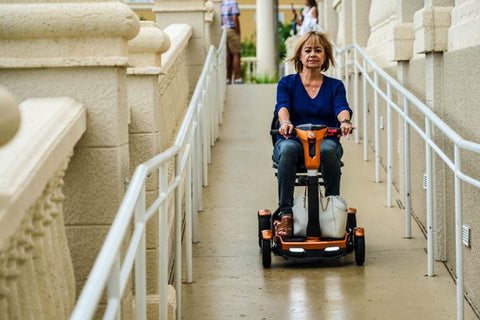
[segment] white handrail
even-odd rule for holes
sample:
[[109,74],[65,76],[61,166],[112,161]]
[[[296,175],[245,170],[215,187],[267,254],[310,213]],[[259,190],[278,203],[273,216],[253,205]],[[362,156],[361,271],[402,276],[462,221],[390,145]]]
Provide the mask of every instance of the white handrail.
[[[367,83],[372,87],[374,95],[374,116],[375,180],[379,181],[380,160],[379,149],[380,140],[378,130],[378,97],[382,98],[386,102],[387,114],[387,206],[391,206],[392,180],[391,171],[392,147],[391,135],[392,121],[391,110],[396,111],[403,119],[405,139],[404,143],[405,187],[405,238],[411,238],[410,199],[410,140],[409,131],[412,127],[425,142],[426,154],[427,190],[426,202],[427,214],[427,233],[428,275],[433,277],[433,220],[432,207],[433,189],[431,184],[432,178],[432,151],[436,153],[439,157],[455,175],[455,229],[457,285],[457,319],[463,319],[463,306],[464,302],[463,275],[462,218],[462,199],[461,180],[480,189],[480,180],[471,177],[461,171],[461,149],[480,153],[480,144],[463,139],[459,134],[452,129],[421,101],[375,64],[356,43],[340,50],[335,49],[339,71],[335,73],[341,75],[344,68],[347,85],[351,85],[348,81],[350,66],[354,66],[355,73],[360,73],[363,77],[363,124],[364,160],[368,160],[367,149],[368,140]],[[432,137],[432,128],[438,128],[453,144],[455,149],[453,160],[436,144]],[[425,121],[425,129],[420,128],[410,116],[409,110],[414,107],[423,114]],[[358,102],[358,88],[359,84],[358,75],[354,75],[354,102]],[[396,102],[391,100],[393,89],[403,99],[403,106],[398,106]],[[378,84],[380,77],[386,84],[386,93]],[[353,61],[348,60],[353,52]],[[345,54],[345,63],[340,62]],[[373,79],[368,73],[373,73]],[[359,59],[363,60],[362,64]]]
[[[135,262],[135,285],[136,319],[146,319],[146,238],[145,229],[147,221],[158,211],[159,217],[159,318],[167,320],[168,294],[168,218],[170,195],[174,196],[175,222],[174,246],[175,250],[175,283],[177,302],[176,318],[181,320],[181,258],[182,196],[185,194],[185,218],[187,282],[192,283],[192,252],[191,248],[192,234],[196,235],[195,216],[201,208],[201,194],[202,177],[206,181],[208,151],[218,137],[217,127],[220,123],[226,89],[225,82],[225,47],[226,35],[224,31],[218,50],[211,46],[202,71],[185,116],[173,146],[137,167],[113,223],[75,307],[70,319],[91,319],[94,315],[105,287],[107,287],[107,306],[103,319],[120,319],[121,300]],[[158,171],[159,175],[159,188],[158,197],[148,209],[145,205],[146,183],[147,175]],[[128,248],[122,262],[121,255],[121,248],[125,241],[133,217],[134,225],[133,233],[129,240]],[[169,180],[168,167],[171,160],[175,161],[174,179]],[[181,191],[185,185],[185,193]]]

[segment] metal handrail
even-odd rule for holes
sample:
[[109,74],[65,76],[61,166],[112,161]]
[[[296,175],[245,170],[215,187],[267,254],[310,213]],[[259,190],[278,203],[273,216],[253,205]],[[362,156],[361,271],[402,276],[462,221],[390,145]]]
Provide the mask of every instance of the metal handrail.
[[[433,190],[431,183],[432,179],[432,150],[439,156],[455,175],[455,228],[457,287],[457,319],[463,319],[464,292],[463,283],[462,213],[462,195],[461,180],[480,189],[480,181],[464,173],[461,168],[461,158],[460,154],[462,149],[480,153],[480,144],[464,139],[441,119],[421,101],[378,66],[370,58],[357,44],[353,44],[343,49],[336,49],[338,68],[339,73],[345,80],[347,95],[349,91],[350,69],[353,65],[354,84],[354,112],[358,115],[358,104],[359,74],[363,75],[363,130],[364,160],[368,160],[368,119],[367,94],[367,83],[374,90],[374,123],[375,181],[380,182],[379,118],[378,103],[379,95],[386,102],[387,114],[387,206],[392,206],[392,152],[393,148],[392,137],[392,109],[403,118],[404,133],[405,197],[405,238],[411,238],[411,221],[410,176],[410,128],[414,129],[425,142],[426,156],[427,194],[426,198],[427,218],[427,237],[428,275],[433,276],[433,212],[432,208]],[[438,128],[454,145],[453,161],[432,138],[432,128]],[[409,115],[410,105],[423,114],[425,123],[424,129],[417,125]],[[403,97],[403,107],[399,106],[392,98],[392,90],[396,90],[399,97]],[[386,82],[386,91],[379,87],[379,78]],[[354,126],[359,127],[359,118],[354,117]],[[355,142],[359,143],[358,129],[355,131]],[[373,79],[368,73],[373,73]],[[350,60],[353,54],[353,61]],[[360,56],[363,62],[359,61]]]
[[[135,263],[135,282],[136,319],[146,319],[146,223],[154,214],[159,213],[159,319],[167,319],[168,297],[168,222],[169,200],[173,195],[175,212],[174,225],[174,254],[175,267],[174,272],[177,303],[176,318],[181,319],[181,290],[182,198],[185,202],[185,231],[187,282],[192,283],[192,238],[196,237],[195,217],[201,208],[201,187],[207,185],[207,168],[210,156],[210,148],[218,137],[218,126],[221,122],[226,89],[225,80],[226,59],[225,49],[226,35],[224,31],[217,51],[212,44],[209,50],[204,66],[183,121],[174,143],[171,147],[137,167],[112,225],[71,316],[71,319],[92,319],[105,288],[107,288],[107,305],[103,319],[120,319],[121,300]],[[146,209],[146,181],[148,176],[158,170],[159,177],[159,190],[157,198],[150,207]],[[134,222],[133,233],[129,240],[128,248],[121,262],[121,251],[133,218]],[[175,165],[174,178],[169,180],[168,167],[173,159]]]

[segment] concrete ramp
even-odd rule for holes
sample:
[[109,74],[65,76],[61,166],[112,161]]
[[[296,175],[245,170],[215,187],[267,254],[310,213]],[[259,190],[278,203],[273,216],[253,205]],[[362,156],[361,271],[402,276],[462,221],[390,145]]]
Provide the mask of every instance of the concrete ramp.
[[[404,211],[397,207],[386,208],[386,183],[374,183],[374,161],[363,161],[363,147],[354,143],[353,139],[343,140],[345,165],[343,169],[341,193],[349,205],[357,208],[357,224],[365,228],[366,250],[365,266],[360,267],[355,264],[354,253],[336,260],[307,262],[287,260],[273,256],[271,269],[263,269],[258,245],[257,226],[257,210],[265,208],[275,210],[277,203],[277,184],[271,164],[272,144],[268,133],[275,103],[276,85],[229,85],[227,91],[227,98],[219,140],[212,150],[212,162],[209,168],[209,186],[203,189],[203,210],[199,215],[199,243],[194,245],[193,283],[182,285],[182,319],[192,320],[209,319],[356,319],[456,319],[456,293],[455,283],[442,262],[435,263],[435,277],[427,277],[426,239],[416,224],[412,226],[413,239],[404,239]],[[465,319],[478,319],[466,301],[465,306]]]

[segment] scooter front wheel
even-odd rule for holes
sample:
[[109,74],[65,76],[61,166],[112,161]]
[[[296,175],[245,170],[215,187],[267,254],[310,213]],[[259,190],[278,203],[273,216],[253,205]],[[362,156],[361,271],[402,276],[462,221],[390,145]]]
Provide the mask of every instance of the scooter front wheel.
[[355,252],[355,260],[356,264],[360,266],[364,264],[365,260],[365,240],[364,236],[359,236],[361,237],[356,236],[354,240]]
[[264,268],[269,268],[271,265],[271,240],[263,239],[261,240],[262,258],[262,263]]

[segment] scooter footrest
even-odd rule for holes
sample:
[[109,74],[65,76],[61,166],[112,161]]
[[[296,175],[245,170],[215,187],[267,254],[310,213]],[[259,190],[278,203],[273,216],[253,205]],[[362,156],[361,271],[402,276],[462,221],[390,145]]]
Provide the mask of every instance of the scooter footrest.
[[284,242],[303,242],[307,239],[304,237],[293,237],[291,238],[289,238],[282,241]]

